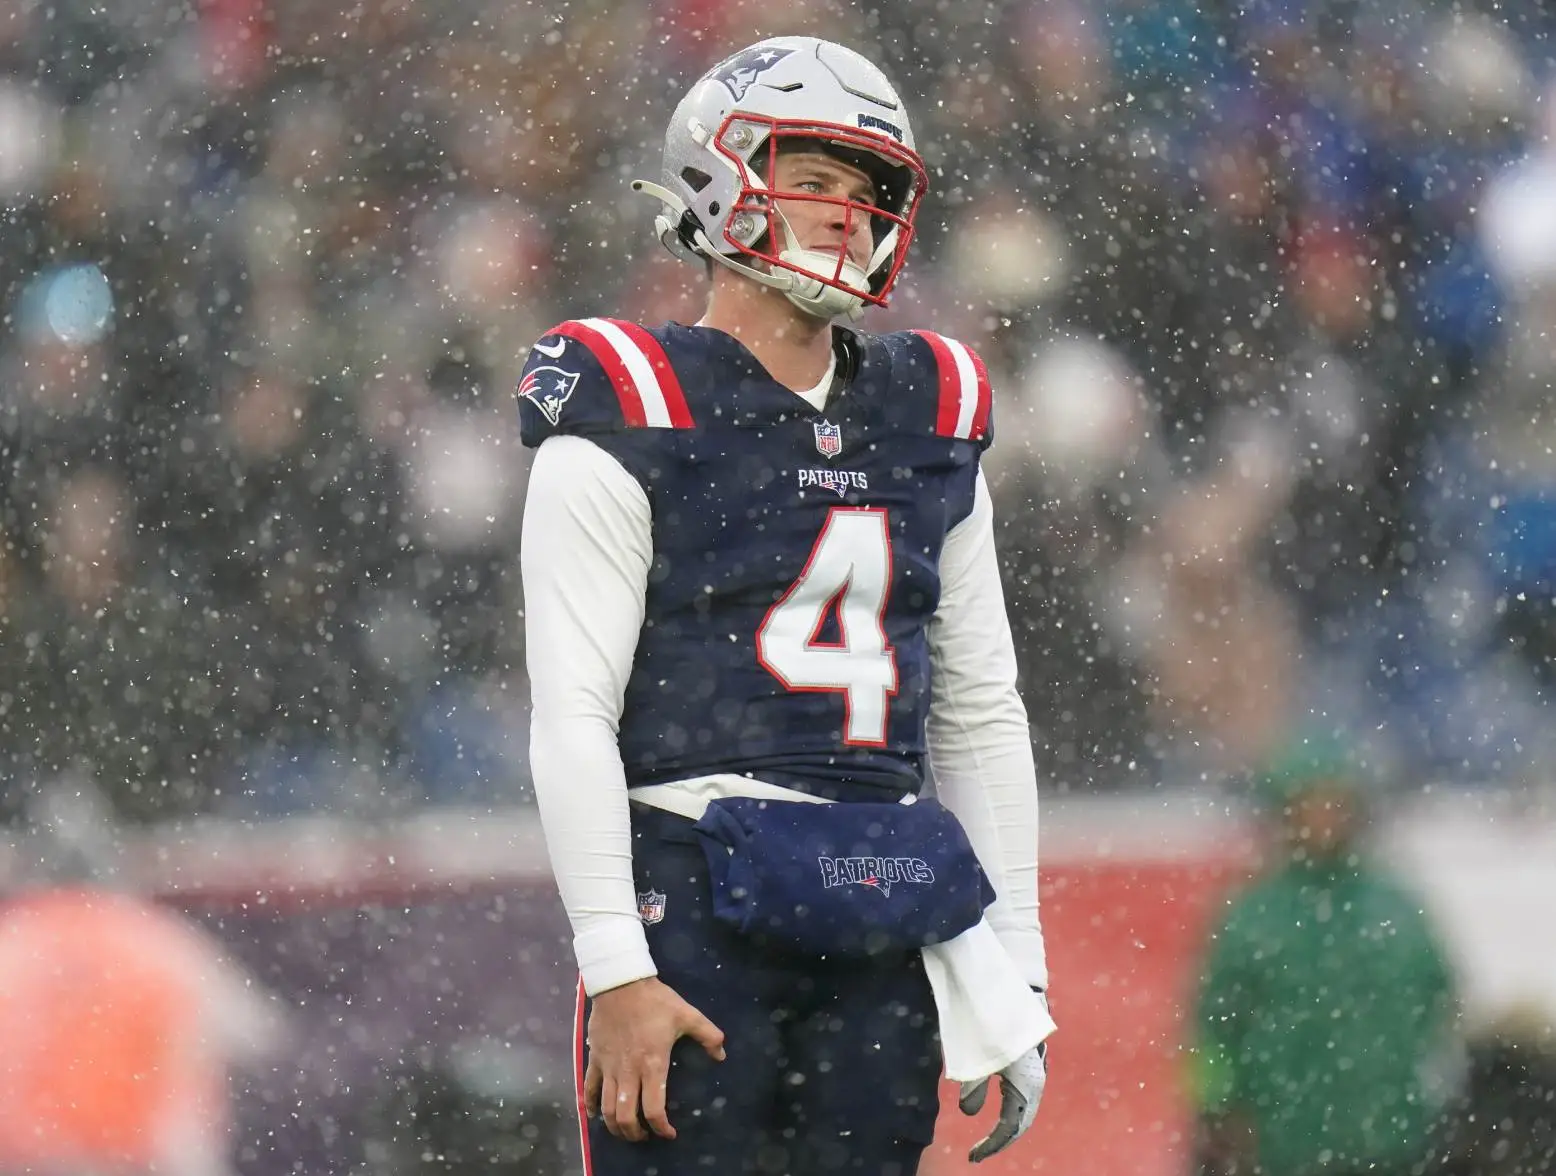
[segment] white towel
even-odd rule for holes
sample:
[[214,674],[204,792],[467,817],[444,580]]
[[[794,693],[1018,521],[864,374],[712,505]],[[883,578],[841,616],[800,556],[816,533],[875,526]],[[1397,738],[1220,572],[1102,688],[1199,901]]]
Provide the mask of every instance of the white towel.
[[922,949],[923,961],[936,1003],[947,1077],[958,1082],[975,1081],[996,1073],[1047,1038],[1056,1028],[1043,1000],[1031,989],[985,918],[952,940]]
[[[959,1082],[975,1081],[996,1073],[1048,1037],[1056,1028],[1043,1000],[1031,989],[985,918],[952,940],[923,949],[922,957],[935,1000],[947,1078]],[[631,789],[631,799],[698,821],[712,799],[733,796],[820,803],[831,801],[745,777],[721,774]]]

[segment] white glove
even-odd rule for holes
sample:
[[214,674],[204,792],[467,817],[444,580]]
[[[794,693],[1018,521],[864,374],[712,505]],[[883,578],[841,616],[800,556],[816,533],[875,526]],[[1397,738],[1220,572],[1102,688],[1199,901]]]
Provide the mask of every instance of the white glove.
[[[1001,1083],[1001,1104],[999,1118],[990,1133],[971,1149],[969,1157],[972,1162],[980,1162],[1002,1151],[1028,1130],[1035,1118],[1046,1083],[1046,1041],[1030,1049],[998,1073]],[[976,1115],[985,1103],[990,1077],[973,1082],[962,1083],[958,1106],[965,1115]]]

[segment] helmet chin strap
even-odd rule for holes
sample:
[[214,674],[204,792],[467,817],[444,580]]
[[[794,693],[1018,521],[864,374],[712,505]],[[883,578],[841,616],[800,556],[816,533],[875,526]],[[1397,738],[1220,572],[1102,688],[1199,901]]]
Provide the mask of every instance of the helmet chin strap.
[[[830,319],[846,313],[853,322],[863,316],[863,301],[857,294],[803,274],[785,271],[790,283],[784,293],[791,302],[803,311],[816,317]],[[778,259],[787,265],[814,272],[834,271],[839,282],[856,290],[868,288],[868,279],[864,270],[846,256],[839,262],[838,255],[820,251],[800,248],[783,212],[775,208],[774,212],[787,246],[778,253]]]
[[[826,284],[817,278],[785,269],[775,273],[759,270],[716,249],[700,226],[693,234],[693,240],[704,256],[729,269],[784,294],[793,304],[806,313],[826,320],[845,314],[852,322],[863,316],[864,301],[857,293]],[[836,254],[798,248],[791,229],[781,211],[775,210],[787,246],[778,255],[779,261],[813,271],[837,270],[841,282],[862,289],[868,286],[867,271],[845,258],[840,269]],[[679,236],[677,224],[688,208],[677,195],[659,185],[643,180],[633,180],[632,188],[659,200],[677,214],[675,218],[662,214],[656,217],[655,228],[662,243],[679,257],[689,253]],[[892,248],[895,237],[894,232],[876,251],[871,260],[872,270]]]

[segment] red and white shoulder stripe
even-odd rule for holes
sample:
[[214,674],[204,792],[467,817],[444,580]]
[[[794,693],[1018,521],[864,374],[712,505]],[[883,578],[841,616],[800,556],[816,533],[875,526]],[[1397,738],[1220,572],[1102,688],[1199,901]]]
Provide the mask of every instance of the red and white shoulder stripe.
[[691,428],[693,423],[682,388],[663,346],[644,327],[624,321],[600,318],[565,321],[548,333],[568,337],[586,346],[599,362],[612,383],[628,426],[658,428]]
[[926,342],[934,355],[939,381],[936,431],[938,435],[981,441],[987,434],[992,400],[992,389],[987,369],[977,354],[961,342],[932,332],[920,330],[913,332]]

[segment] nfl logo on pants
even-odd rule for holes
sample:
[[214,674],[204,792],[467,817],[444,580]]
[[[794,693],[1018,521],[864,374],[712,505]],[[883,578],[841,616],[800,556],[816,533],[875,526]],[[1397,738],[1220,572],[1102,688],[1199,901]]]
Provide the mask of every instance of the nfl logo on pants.
[[830,458],[837,456],[841,451],[841,427],[824,420],[813,421],[817,449],[824,456]]

